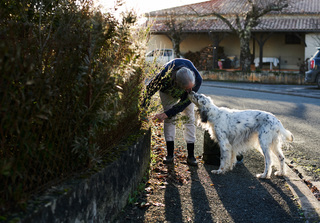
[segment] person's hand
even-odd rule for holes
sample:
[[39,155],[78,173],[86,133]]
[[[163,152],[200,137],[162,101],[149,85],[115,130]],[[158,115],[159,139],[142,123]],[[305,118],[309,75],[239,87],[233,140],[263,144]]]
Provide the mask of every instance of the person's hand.
[[159,113],[161,114],[156,114],[152,119],[156,121],[157,122],[161,122],[165,120],[165,119],[169,117],[164,113]]

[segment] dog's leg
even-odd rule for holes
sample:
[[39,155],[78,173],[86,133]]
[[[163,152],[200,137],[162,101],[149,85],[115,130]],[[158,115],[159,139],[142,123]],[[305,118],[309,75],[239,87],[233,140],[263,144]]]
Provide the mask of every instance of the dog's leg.
[[231,165],[230,166],[230,170],[232,170],[236,164],[237,162],[237,157],[236,159],[237,153],[235,152],[235,148],[232,148],[231,158],[230,156],[231,159],[230,160]]
[[230,169],[231,162],[230,164],[231,157],[231,153],[232,147],[228,141],[229,140],[224,139],[224,141],[220,143],[219,142],[220,150],[220,165],[218,170],[212,170],[211,172],[215,174],[219,174],[224,173],[228,170]]
[[271,160],[270,147],[272,142],[272,138],[269,137],[268,134],[267,134],[261,133],[263,134],[259,134],[259,142],[264,156],[265,164],[265,168],[263,173],[261,174],[257,174],[256,177],[259,178],[270,178],[271,174]]
[[271,174],[271,162],[270,153],[271,152],[267,151],[265,153],[264,151],[265,167],[264,172],[260,174],[257,174],[256,177],[259,178],[270,178]]
[[280,140],[278,139],[276,140],[275,140],[272,146],[273,146],[273,151],[277,158],[278,158],[280,166],[280,170],[276,171],[275,174],[277,176],[281,176],[285,175],[285,158],[281,149],[282,144]]

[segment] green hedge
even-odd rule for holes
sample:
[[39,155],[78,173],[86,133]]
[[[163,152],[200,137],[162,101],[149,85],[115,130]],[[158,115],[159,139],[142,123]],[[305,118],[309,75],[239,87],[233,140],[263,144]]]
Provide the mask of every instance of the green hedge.
[[97,9],[93,10],[91,1],[50,0],[46,1],[25,1],[5,0],[0,2],[0,122],[0,215],[19,208],[24,208],[30,195],[41,191],[81,170],[93,167],[102,160],[104,156],[115,153],[113,146],[122,139],[140,126],[139,115],[140,117],[139,103],[144,77],[143,67],[146,31],[136,29],[136,16],[128,12],[120,21],[111,13],[103,13]]

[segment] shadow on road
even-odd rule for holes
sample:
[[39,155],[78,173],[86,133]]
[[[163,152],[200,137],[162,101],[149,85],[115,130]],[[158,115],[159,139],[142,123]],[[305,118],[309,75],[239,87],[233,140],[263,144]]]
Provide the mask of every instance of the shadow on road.
[[205,165],[206,170],[210,176],[218,195],[218,199],[220,199],[223,205],[228,212],[234,222],[299,222],[303,222],[300,217],[300,213],[294,200],[288,188],[286,187],[284,179],[273,176],[269,179],[256,179],[255,174],[263,171],[263,159],[261,163],[261,158],[255,157],[256,155],[246,154],[244,164],[238,165],[234,168],[234,170],[223,175],[215,175],[210,172],[214,166],[209,165]]
[[206,194],[206,188],[202,185],[197,171],[193,171],[191,175],[191,197],[193,206],[194,218],[194,222],[207,222],[209,223],[214,222],[211,215],[212,211],[210,207],[210,203]]
[[[178,187],[177,188],[178,185],[173,184],[169,184],[166,186],[164,198],[165,196],[165,212],[166,220],[169,222],[183,222],[182,213],[181,202],[180,193]],[[169,177],[175,178],[177,177],[173,176],[174,175],[175,175],[174,165],[169,165],[168,167],[168,171],[169,175],[172,175]]]

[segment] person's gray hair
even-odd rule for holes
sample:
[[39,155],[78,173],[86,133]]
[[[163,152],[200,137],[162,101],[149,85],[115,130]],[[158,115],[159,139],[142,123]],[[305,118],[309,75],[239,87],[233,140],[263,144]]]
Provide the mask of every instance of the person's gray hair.
[[185,67],[182,67],[177,71],[175,80],[179,87],[183,88],[189,85],[190,83],[191,82],[194,86],[195,82],[195,76],[194,72],[189,69]]

